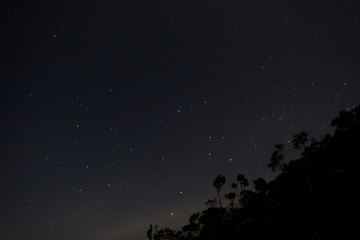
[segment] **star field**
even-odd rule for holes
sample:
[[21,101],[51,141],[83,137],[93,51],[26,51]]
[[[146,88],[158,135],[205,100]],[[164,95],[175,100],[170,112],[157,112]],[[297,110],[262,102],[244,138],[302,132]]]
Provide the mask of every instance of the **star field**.
[[251,180],[260,176],[270,180],[274,176],[266,166],[275,143],[286,144],[287,161],[298,155],[291,148],[291,136],[305,129],[315,139],[331,132],[330,121],[341,109],[353,109],[360,101],[360,30],[359,16],[360,4],[356,1],[209,1],[112,1],[104,2],[92,0],[84,2],[5,1],[0,4],[0,122],[0,239],[90,239],[117,240],[146,239],[146,230],[150,223],[166,226],[176,226],[186,223],[191,213],[204,209],[206,200],[216,198],[211,182],[220,173],[226,176],[229,184],[241,173]]

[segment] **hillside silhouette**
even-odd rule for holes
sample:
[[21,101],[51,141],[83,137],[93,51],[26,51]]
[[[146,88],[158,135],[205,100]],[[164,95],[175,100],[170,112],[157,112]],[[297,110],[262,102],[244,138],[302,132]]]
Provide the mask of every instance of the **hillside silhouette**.
[[301,157],[286,163],[283,155],[284,145],[276,144],[268,165],[272,170],[278,172],[277,178],[269,182],[262,178],[258,178],[253,181],[253,190],[248,189],[249,183],[244,175],[239,174],[230,187],[235,191],[223,194],[221,190],[226,183],[226,176],[219,175],[214,179],[213,184],[217,194],[215,199],[207,201],[208,208],[200,213],[195,213],[191,216],[187,225],[183,226],[181,230],[174,230],[167,228],[159,229],[151,224],[147,234],[149,240],[214,240],[255,239],[267,238],[276,239],[324,239],[335,238],[348,239],[358,235],[360,195],[358,191],[360,150],[360,105],[350,111],[341,111],[337,117],[332,120],[331,125],[336,128],[333,134],[329,134],[319,140],[309,139],[308,134],[304,131],[293,136],[293,148],[301,151]]

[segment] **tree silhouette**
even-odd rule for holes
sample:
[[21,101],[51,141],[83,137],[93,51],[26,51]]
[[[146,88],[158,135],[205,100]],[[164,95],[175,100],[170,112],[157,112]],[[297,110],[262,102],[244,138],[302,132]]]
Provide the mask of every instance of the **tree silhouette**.
[[209,208],[213,208],[217,206],[217,200],[215,197],[214,199],[210,199],[205,202],[205,205]]
[[248,180],[247,180],[243,174],[239,174],[236,179],[239,183],[240,185],[241,191],[245,190],[245,189],[249,184]]
[[198,212],[199,213],[192,214],[189,220],[189,224],[184,226],[183,227],[182,229],[185,235],[186,240],[187,239],[191,239],[197,237],[199,232],[200,225],[199,221],[200,213]]
[[260,193],[265,193],[267,190],[267,183],[265,179],[260,177],[258,178],[253,181],[255,190]]
[[[304,149],[303,156],[298,159],[290,161],[285,165],[283,153],[284,145],[277,144],[268,165],[273,171],[282,170],[274,179],[268,182],[263,178],[259,177],[253,181],[254,190],[247,190],[248,181],[241,173],[236,178],[242,191],[239,195],[239,206],[234,208],[233,201],[237,195],[233,192],[224,195],[230,202],[230,208],[222,208],[221,203],[220,192],[226,181],[225,177],[221,175],[217,176],[213,183],[219,198],[220,207],[214,207],[217,201],[216,199],[208,201],[209,205],[207,209],[190,217],[189,224],[184,226],[181,231],[175,231],[168,228],[157,230],[156,224],[154,234],[151,225],[147,233],[149,240],[217,240],[250,239],[262,239],[266,238],[283,239],[326,239],[337,237],[341,239],[349,239],[357,234],[358,222],[355,218],[360,215],[360,196],[354,188],[354,184],[360,177],[359,165],[360,153],[360,105],[349,112],[342,111],[331,123],[337,127],[334,135],[327,135],[319,141],[312,140],[309,145],[307,133],[303,132],[294,136],[293,144],[295,149]],[[232,182],[231,187],[236,192],[238,184]]]
[[293,136],[293,140],[292,141],[294,149],[298,150],[300,149],[304,149],[306,147],[306,143],[308,140],[308,133],[304,132],[306,131],[301,131],[300,133]]
[[[231,185],[231,187],[234,191],[236,196],[235,196],[234,202],[236,202],[236,201],[235,200],[237,195],[238,197],[238,183],[237,185],[234,181]],[[237,203],[236,203],[236,207],[237,207]]]
[[339,132],[344,131],[352,127],[354,124],[359,119],[355,119],[359,117],[356,113],[359,107],[358,107],[351,111],[352,112],[346,111],[342,111],[340,112],[338,117],[334,118],[331,123],[332,126],[337,127],[337,131]]
[[154,239],[155,240],[174,240],[181,239],[182,236],[182,232],[180,231],[176,231],[172,230],[169,228],[165,228],[163,229],[157,230],[153,237]]
[[266,166],[271,167],[271,168],[273,172],[277,171],[279,169],[282,171],[286,165],[285,162],[284,157],[282,153],[283,148],[284,150],[284,145],[282,144],[277,144],[273,146],[275,147],[275,149],[271,156],[270,163]]
[[234,181],[231,185],[231,188],[234,189],[235,193],[237,193],[238,186]]
[[230,204],[229,204],[231,208],[234,208],[234,202],[236,197],[236,193],[232,192],[231,193],[225,194],[225,198],[229,199],[230,200]]
[[152,224],[150,224],[150,226],[147,232],[147,236],[149,240],[152,240],[153,238],[153,231]]
[[220,208],[222,208],[222,206],[220,194],[221,189],[224,184],[225,184],[226,180],[225,176],[224,176],[220,174],[215,178],[214,182],[213,180],[213,185],[216,190],[218,194],[218,196]]

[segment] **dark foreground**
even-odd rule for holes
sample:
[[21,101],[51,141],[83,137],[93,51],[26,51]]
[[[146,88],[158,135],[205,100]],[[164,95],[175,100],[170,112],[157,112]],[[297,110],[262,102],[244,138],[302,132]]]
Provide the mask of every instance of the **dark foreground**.
[[207,202],[208,208],[201,213],[196,213],[191,216],[188,223],[179,232],[168,228],[160,229],[151,225],[147,233],[148,239],[161,240],[174,240],[191,239],[195,240],[258,239],[264,238],[279,239],[325,239],[339,237],[346,239],[357,235],[359,223],[359,212],[360,196],[358,191],[360,150],[360,106],[350,111],[342,111],[331,123],[336,129],[333,135],[327,135],[320,140],[308,139],[308,133],[302,132],[294,136],[293,141],[294,149],[302,150],[302,156],[298,159],[286,163],[283,154],[284,145],[276,144],[268,166],[274,171],[278,171],[279,175],[272,181],[266,182],[262,177],[253,181],[254,190],[248,190],[248,180],[240,174],[231,186],[234,192],[225,194],[226,202],[222,198],[221,188],[226,182],[226,177],[219,175],[213,182],[214,187],[218,193],[218,198]]

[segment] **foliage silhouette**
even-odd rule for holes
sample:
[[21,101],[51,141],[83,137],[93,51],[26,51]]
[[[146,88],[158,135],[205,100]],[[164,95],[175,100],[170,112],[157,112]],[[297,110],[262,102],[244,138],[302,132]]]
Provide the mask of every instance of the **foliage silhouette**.
[[153,237],[153,231],[152,224],[150,224],[150,227],[147,232],[147,236],[149,240],[152,240],[153,239],[152,235]]
[[300,149],[304,149],[306,146],[306,144],[308,140],[308,133],[304,132],[306,131],[300,131],[302,132],[293,136],[293,140],[292,141],[294,148],[295,149],[299,150]]
[[239,174],[236,179],[239,183],[240,185],[241,191],[245,190],[245,189],[249,184],[248,180],[247,180],[243,174]]
[[[360,143],[360,105],[350,111],[342,111],[331,123],[336,129],[333,135],[328,135],[317,141],[313,139],[308,145],[308,134],[304,131],[294,136],[293,143],[295,149],[302,149],[302,154],[299,159],[290,161],[285,165],[282,153],[284,146],[279,144],[275,145],[275,150],[270,159],[269,167],[273,170],[282,170],[274,180],[267,182],[262,178],[258,178],[253,181],[254,190],[245,189],[249,184],[244,175],[239,174],[237,178],[241,188],[240,194],[231,193],[225,194],[230,201],[229,208],[216,207],[216,201],[201,213],[194,214],[190,217],[189,224],[184,226],[181,231],[175,231],[168,228],[153,231],[151,224],[148,233],[148,238],[156,240],[221,240],[274,238],[279,239],[327,239],[332,238],[349,239],[358,234],[360,198],[357,189],[357,184],[359,177]],[[219,175],[213,182],[218,194],[220,203],[220,191],[226,181],[225,176]],[[240,202],[239,206],[230,203],[236,194]],[[231,187],[236,190],[234,183]]]
[[231,188],[234,189],[235,193],[237,193],[238,186],[234,181],[231,185]]
[[231,185],[231,187],[234,191],[235,195],[234,203],[237,208],[237,202],[236,204],[237,200],[236,202],[238,194],[238,186],[234,181]]
[[226,183],[226,179],[224,175],[219,174],[215,179],[213,182],[213,185],[216,190],[218,194],[219,204],[220,208],[222,208],[222,204],[221,200],[220,193],[222,186]]
[[236,193],[234,192],[230,192],[232,193],[225,194],[225,198],[229,199],[230,201],[229,207],[230,206],[232,208],[234,208],[235,203],[234,202],[236,198]]
[[271,168],[273,172],[279,170],[283,171],[286,165],[285,162],[284,156],[282,153],[284,146],[283,144],[275,144],[274,147],[275,149],[271,156],[270,161],[270,163],[266,166],[271,167]]
[[212,199],[210,199],[205,202],[205,204],[208,208],[212,208],[217,206],[218,202],[216,198]]
[[254,183],[254,188],[257,192],[262,193],[266,193],[267,189],[267,184],[266,180],[260,177],[256,179],[252,182]]

